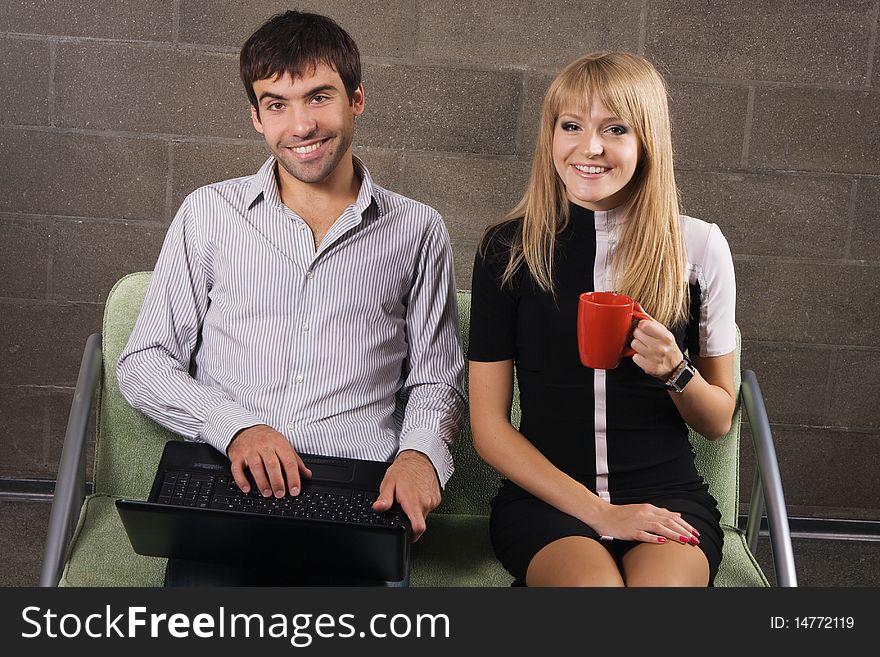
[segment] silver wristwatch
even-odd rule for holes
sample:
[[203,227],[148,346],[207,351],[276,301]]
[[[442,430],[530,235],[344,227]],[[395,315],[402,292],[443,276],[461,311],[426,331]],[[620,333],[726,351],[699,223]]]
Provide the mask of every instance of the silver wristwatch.
[[685,357],[681,363],[677,366],[668,379],[664,384],[666,389],[676,393],[681,393],[694,376],[696,371],[693,365]]

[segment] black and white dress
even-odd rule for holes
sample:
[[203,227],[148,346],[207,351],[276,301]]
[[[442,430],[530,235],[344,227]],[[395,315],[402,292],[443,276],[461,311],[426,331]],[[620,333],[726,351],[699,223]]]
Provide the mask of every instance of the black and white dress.
[[[650,503],[679,513],[700,532],[700,546],[710,562],[710,584],[720,564],[723,538],[717,504],[696,469],[687,428],[664,386],[625,357],[614,370],[595,370],[582,366],[578,355],[576,321],[579,294],[587,291],[610,291],[610,259],[624,220],[617,211],[594,212],[570,203],[571,221],[558,236],[553,271],[554,293],[543,292],[523,266],[509,285],[500,285],[510,246],[521,221],[510,221],[491,230],[484,252],[477,253],[473,273],[469,360],[484,362],[514,360],[522,410],[520,432],[557,467],[607,501],[615,504]],[[682,215],[681,224],[686,244],[691,303],[689,323],[672,331],[680,347],[692,356],[721,356],[735,350],[735,284],[732,260],[727,242],[716,225]],[[530,561],[543,546],[566,536],[600,537],[584,523],[548,505],[506,480],[492,502],[491,537],[497,556],[513,576],[523,582]],[[616,540],[604,543],[617,558],[638,542]]]

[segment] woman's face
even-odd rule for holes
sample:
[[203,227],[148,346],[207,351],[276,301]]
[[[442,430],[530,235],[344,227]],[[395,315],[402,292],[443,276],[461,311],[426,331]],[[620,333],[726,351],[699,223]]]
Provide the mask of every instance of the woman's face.
[[556,170],[566,190],[567,197],[571,202],[594,211],[604,211],[620,206],[628,200],[632,190],[631,184],[641,153],[639,140],[629,124],[610,113],[598,99],[593,98],[589,106],[589,115],[582,115],[575,111],[564,112],[559,115],[553,132],[553,159]]

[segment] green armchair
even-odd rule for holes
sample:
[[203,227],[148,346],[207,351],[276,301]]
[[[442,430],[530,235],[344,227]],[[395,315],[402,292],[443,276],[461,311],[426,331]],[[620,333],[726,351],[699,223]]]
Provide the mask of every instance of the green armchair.
[[[120,497],[146,499],[165,441],[179,439],[129,406],[118,390],[115,367],[142,305],[151,274],[143,271],[123,277],[112,289],[106,303],[102,332],[91,335],[87,342],[67,428],[52,505],[40,586],[162,586],[166,560],[136,554],[132,549],[113,503]],[[797,586],[787,515],[772,440],[757,381],[752,372],[745,371],[740,384],[738,344],[736,355],[736,383],[740,396],[729,436],[712,443],[692,433],[698,466],[719,504],[725,537],[723,560],[715,582],[717,586],[768,586],[768,581],[754,557],[765,499],[778,585]],[[508,586],[512,579],[495,558],[490,545],[488,527],[489,502],[498,486],[500,476],[477,456],[471,444],[469,424],[466,419],[453,451],[456,470],[445,491],[442,505],[428,517],[428,531],[413,547],[412,586]],[[750,418],[758,465],[747,529],[737,529],[739,506],[739,448],[741,407],[745,406]],[[97,399],[97,428],[93,491],[88,496],[85,474],[88,417]],[[458,299],[462,338],[467,344],[470,309],[470,292],[459,291]],[[512,420],[518,424],[518,399],[515,394]]]

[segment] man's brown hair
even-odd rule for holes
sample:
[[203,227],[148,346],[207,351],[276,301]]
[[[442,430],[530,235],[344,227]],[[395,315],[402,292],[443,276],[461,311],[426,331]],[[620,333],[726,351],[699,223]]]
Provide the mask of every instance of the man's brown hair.
[[258,109],[258,101],[252,86],[255,81],[288,75],[298,79],[321,63],[333,68],[341,78],[350,102],[361,81],[361,66],[358,48],[348,33],[330,18],[317,14],[290,10],[272,17],[250,36],[241,49],[240,58],[240,74],[250,101],[254,108]]

